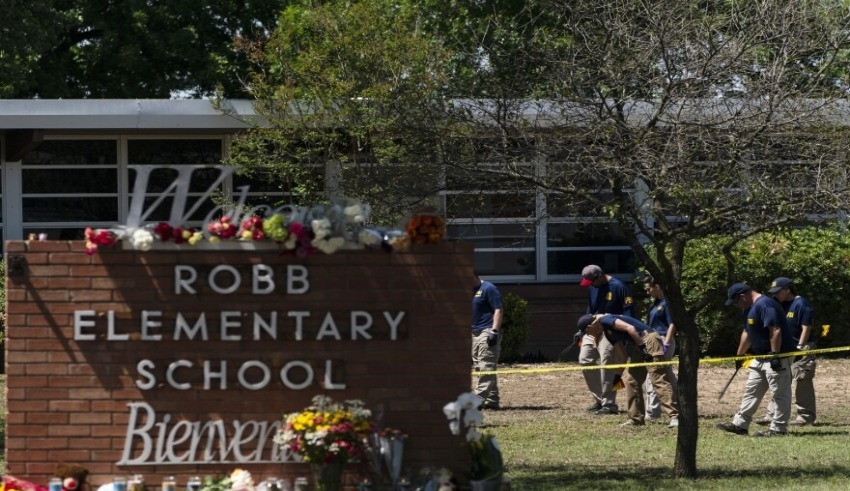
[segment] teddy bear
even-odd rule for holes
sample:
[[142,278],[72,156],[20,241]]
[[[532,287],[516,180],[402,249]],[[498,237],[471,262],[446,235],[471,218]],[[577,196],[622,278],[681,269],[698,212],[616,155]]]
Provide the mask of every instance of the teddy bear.
[[86,480],[90,472],[84,467],[78,464],[70,463],[62,463],[57,465],[56,469],[55,476],[62,479],[62,491],[89,491]]

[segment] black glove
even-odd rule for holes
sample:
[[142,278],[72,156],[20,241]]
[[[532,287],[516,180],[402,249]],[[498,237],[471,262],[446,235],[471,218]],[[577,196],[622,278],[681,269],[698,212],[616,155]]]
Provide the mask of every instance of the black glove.
[[[769,362],[770,366],[773,371],[778,372],[784,370],[782,366],[781,360],[778,358],[772,358]],[[771,352],[772,353],[769,353],[773,355],[777,353]]]
[[651,362],[654,360],[653,356],[649,353],[645,344],[641,344],[640,347],[642,351],[644,360],[646,362]]
[[492,331],[488,334],[487,341],[487,346],[492,347],[496,345],[498,341],[499,336],[499,332],[492,332]]
[[578,344],[580,342],[584,335],[584,332],[580,330],[576,332],[573,337],[574,343]]

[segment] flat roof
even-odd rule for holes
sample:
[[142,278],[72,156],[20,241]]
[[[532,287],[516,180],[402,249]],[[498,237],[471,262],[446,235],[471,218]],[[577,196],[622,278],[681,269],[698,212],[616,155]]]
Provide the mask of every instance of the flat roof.
[[250,100],[224,100],[217,109],[213,100],[200,99],[0,99],[0,130],[39,129],[45,130],[108,129],[119,130],[178,129],[187,130],[198,129],[241,130],[250,128],[260,121]]

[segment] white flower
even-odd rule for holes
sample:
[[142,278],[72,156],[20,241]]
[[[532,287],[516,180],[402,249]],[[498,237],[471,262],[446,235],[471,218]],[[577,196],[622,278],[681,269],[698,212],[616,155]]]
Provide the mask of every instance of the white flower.
[[461,408],[465,410],[472,409],[476,409],[482,404],[483,400],[479,396],[472,392],[467,392],[460,395],[457,401]]
[[152,233],[146,229],[140,228],[133,231],[130,238],[130,242],[133,247],[138,250],[147,251],[151,249],[154,238]]
[[358,234],[358,242],[365,245],[370,246],[375,246],[379,245],[383,241],[383,237],[381,233],[375,230],[369,229],[362,229]]
[[472,426],[468,427],[465,439],[469,442],[481,440],[482,434],[478,432],[476,427]]
[[343,237],[335,237],[325,240],[315,240],[312,242],[315,247],[323,252],[327,254],[332,254],[344,245],[345,241]]
[[237,469],[233,471],[230,477],[232,482],[231,487],[231,491],[252,491],[254,488],[254,483],[251,475],[247,470]]
[[331,232],[331,224],[329,219],[325,218],[321,219],[311,220],[311,227],[314,233],[314,241],[323,239],[329,236]]
[[359,204],[355,204],[344,208],[344,214],[347,219],[352,222],[361,223],[365,221],[364,211],[362,206]]

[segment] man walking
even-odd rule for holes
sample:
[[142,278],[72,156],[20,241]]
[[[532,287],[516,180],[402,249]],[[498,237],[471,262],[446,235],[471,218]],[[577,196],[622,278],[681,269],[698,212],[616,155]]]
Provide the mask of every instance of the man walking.
[[740,408],[731,423],[719,423],[716,428],[735,434],[746,435],[753,416],[767,390],[771,389],[774,408],[773,418],[768,429],[753,434],[764,437],[785,435],[790,414],[791,400],[790,358],[774,356],[793,351],[794,342],[785,321],[785,315],[780,304],[774,299],[753,290],[745,283],[735,283],[728,289],[726,306],[734,305],[746,313],[746,320],[740,339],[737,355],[742,356],[749,352],[756,356],[748,366],[748,376]]
[[[473,368],[477,371],[496,371],[500,354],[501,336],[501,325],[503,317],[502,297],[498,289],[490,282],[482,280],[476,273],[473,291],[472,310],[472,360]],[[479,377],[475,393],[483,400],[481,409],[499,409],[500,404],[497,375],[493,374],[487,374]]]
[[[664,360],[662,337],[647,325],[637,319],[624,315],[596,315],[586,314],[579,319],[577,326],[579,330],[596,337],[607,339],[616,352],[627,353],[629,363],[640,363]],[[620,426],[643,426],[645,410],[643,387],[648,375],[656,389],[663,411],[670,417],[669,428],[678,428],[678,404],[674,397],[674,390],[669,379],[666,366],[653,365],[648,368],[644,366],[629,367],[623,374],[623,380],[625,384],[629,419]]]
[[[599,265],[588,265],[582,271],[581,286],[588,287],[588,306],[585,314],[623,314],[633,318],[633,301],[628,288],[622,281],[605,273]],[[620,374],[623,370],[590,370],[586,369],[582,372],[593,399],[593,404],[587,409],[600,415],[617,414],[616,393],[613,389],[615,376]],[[622,364],[625,360],[625,353],[616,351],[604,335],[595,337],[580,330],[574,336],[575,343],[580,343],[579,364],[583,366]]]
[[[799,295],[795,291],[793,281],[786,277],[778,277],[772,283],[767,293],[771,294],[782,306],[786,314],[786,321],[796,345],[797,351],[804,351],[816,348],[816,341],[820,333],[813,331],[813,310],[807,299]],[[797,356],[791,365],[792,383],[795,383],[793,394],[797,417],[788,424],[802,426],[814,424],[816,419],[816,401],[813,380],[816,369],[816,359],[811,355]],[[769,424],[773,417],[774,408],[769,404],[767,415],[757,424]]]

